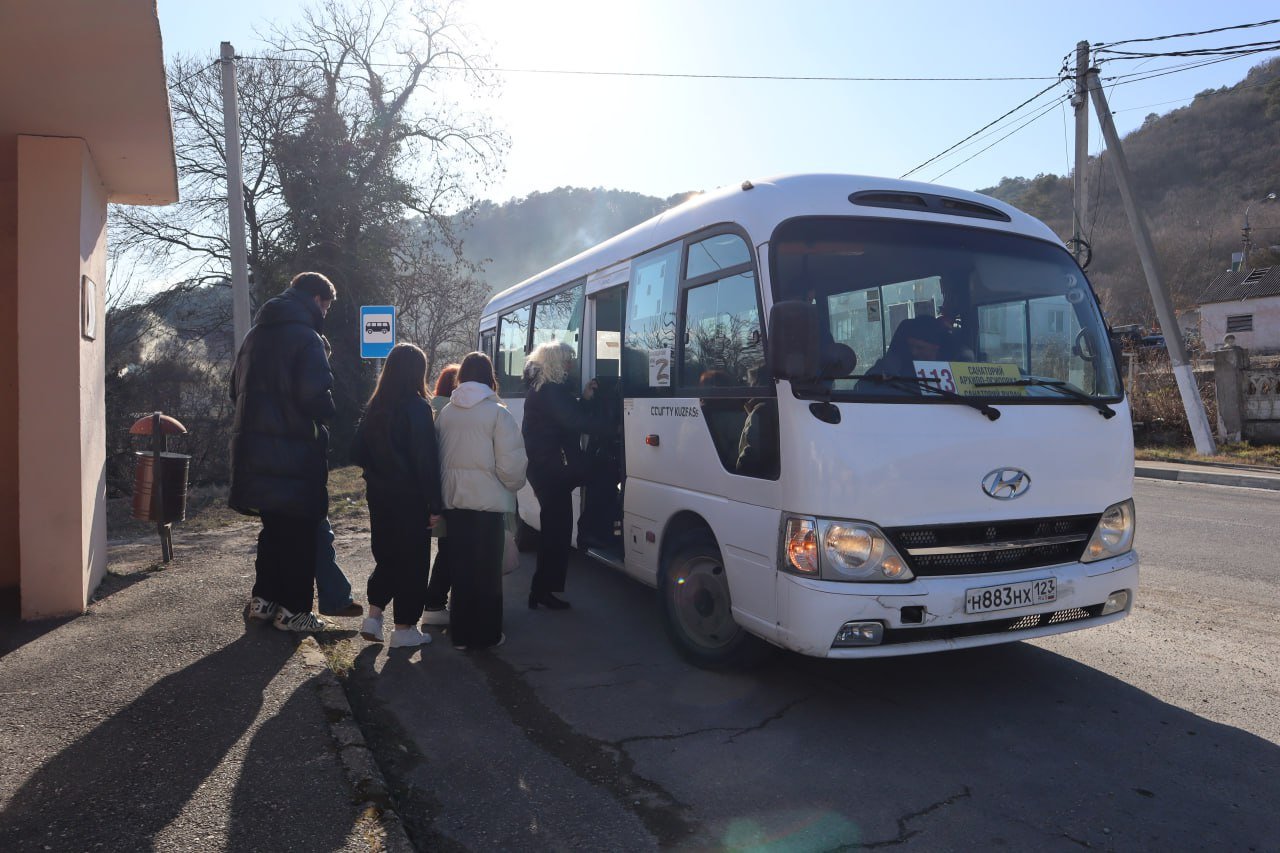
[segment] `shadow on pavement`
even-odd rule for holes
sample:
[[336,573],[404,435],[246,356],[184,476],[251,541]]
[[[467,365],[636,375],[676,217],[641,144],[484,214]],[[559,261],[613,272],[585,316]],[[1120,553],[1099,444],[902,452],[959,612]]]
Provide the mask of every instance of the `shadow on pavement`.
[[[0,817],[0,835],[35,849],[73,850],[131,850],[152,848],[156,834],[170,824],[255,720],[263,703],[263,692],[294,651],[294,644],[248,632],[217,652],[157,682],[142,695],[43,765],[16,793]],[[275,791],[268,789],[260,800],[242,806],[235,817],[240,825],[252,819],[263,831],[276,823]],[[271,733],[260,731],[254,742],[268,759],[271,750],[263,748]],[[296,785],[296,772],[276,772],[291,786]]]

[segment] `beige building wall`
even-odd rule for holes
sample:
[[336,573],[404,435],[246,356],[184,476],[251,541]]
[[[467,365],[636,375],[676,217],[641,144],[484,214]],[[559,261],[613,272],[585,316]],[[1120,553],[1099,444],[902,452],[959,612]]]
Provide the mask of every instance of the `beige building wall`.
[[18,586],[20,578],[18,532],[18,373],[17,348],[17,136],[0,134],[0,592]]
[[[105,460],[103,294],[105,282],[105,231],[107,194],[87,146],[81,139],[19,135],[17,147],[17,277],[18,475],[22,488],[18,522],[23,619],[80,612],[105,571]],[[96,298],[90,308],[97,320],[97,340],[81,337],[81,277],[86,275],[97,284]]]
[[[1236,345],[1254,351],[1270,352],[1280,350],[1280,295],[1229,302],[1204,304],[1200,308],[1200,321],[1202,337],[1207,347],[1214,349],[1221,347],[1227,334],[1234,335]],[[1253,316],[1253,331],[1227,333],[1227,316],[1248,314]]]

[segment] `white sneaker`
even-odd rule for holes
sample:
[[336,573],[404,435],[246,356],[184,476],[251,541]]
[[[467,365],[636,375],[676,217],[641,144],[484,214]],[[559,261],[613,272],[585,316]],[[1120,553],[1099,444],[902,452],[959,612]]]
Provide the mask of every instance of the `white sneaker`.
[[293,613],[281,606],[277,606],[273,624],[278,630],[305,633],[321,632],[327,630],[332,625],[310,612]]
[[424,612],[422,624],[433,626],[448,626],[450,623],[450,614],[447,608],[433,610],[429,609]]
[[275,615],[277,609],[277,605],[260,597],[254,596],[246,607],[246,618],[259,621],[271,621]]
[[379,643],[383,642],[383,622],[381,616],[368,616],[363,619],[360,632],[362,637],[369,642]]
[[430,635],[422,633],[416,625],[406,628],[395,628],[392,633],[390,644],[391,648],[414,647],[430,644],[432,640]]

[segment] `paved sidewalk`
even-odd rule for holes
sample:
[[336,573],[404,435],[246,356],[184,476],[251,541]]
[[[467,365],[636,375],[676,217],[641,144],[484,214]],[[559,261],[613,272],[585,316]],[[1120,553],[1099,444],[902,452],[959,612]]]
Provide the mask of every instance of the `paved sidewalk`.
[[243,619],[242,609],[251,585],[254,535],[241,525],[209,534],[177,533],[176,558],[169,568],[153,570],[160,553],[156,540],[112,547],[110,572],[88,614],[52,623],[0,623],[0,850],[242,850],[351,851],[411,849],[397,818],[380,807],[386,793],[333,674],[323,666],[316,643]]
[[1135,475],[1139,477],[1197,483],[1276,490],[1280,490],[1280,470],[1265,468],[1198,463],[1189,461],[1179,462],[1165,462],[1140,460],[1135,463]]

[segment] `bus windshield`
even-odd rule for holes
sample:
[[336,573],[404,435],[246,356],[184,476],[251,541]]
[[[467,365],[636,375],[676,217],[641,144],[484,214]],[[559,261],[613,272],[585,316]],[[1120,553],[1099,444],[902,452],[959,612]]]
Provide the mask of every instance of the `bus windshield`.
[[834,400],[940,398],[941,392],[1004,402],[1119,400],[1121,385],[1102,319],[1085,275],[1064,248],[1036,239],[979,228],[902,220],[815,217],[788,220],[775,231],[770,250],[774,301],[805,300],[816,304],[829,342],[846,344],[858,359],[852,375],[834,379]]

